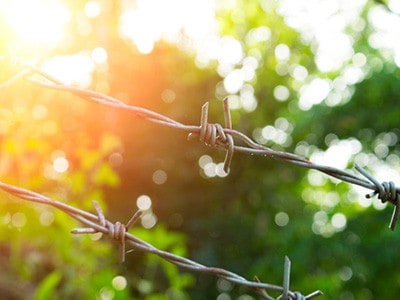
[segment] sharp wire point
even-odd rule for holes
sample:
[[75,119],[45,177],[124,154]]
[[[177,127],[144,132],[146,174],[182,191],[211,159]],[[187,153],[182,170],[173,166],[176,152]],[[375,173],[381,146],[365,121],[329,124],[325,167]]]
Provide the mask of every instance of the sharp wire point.
[[[391,219],[389,227],[393,232],[397,224],[399,218],[400,208],[399,200],[397,199],[397,202],[394,208]],[[400,197],[396,197],[398,198]]]
[[289,292],[290,280],[290,276],[291,262],[287,255],[286,257],[285,255],[284,271],[283,286],[283,291],[282,296],[283,300],[289,300]]
[[[226,133],[227,137],[226,138],[227,144],[228,146],[224,163],[224,168],[225,173],[229,173],[229,169],[232,161],[234,150],[234,141],[232,136],[230,133]],[[232,129],[232,123],[230,111],[229,106],[229,102],[228,98],[225,98],[223,102],[224,110],[225,127],[230,130]]]
[[204,141],[206,133],[208,117],[208,102],[206,102],[202,107],[201,115],[200,132],[200,140],[203,141]]
[[142,210],[138,210],[131,218],[126,224],[125,226],[128,231],[139,219],[143,214],[143,211]]
[[100,206],[97,201],[93,200],[92,202],[97,214],[99,219],[99,223],[103,226],[105,226],[106,222],[105,221],[105,217],[103,212]]

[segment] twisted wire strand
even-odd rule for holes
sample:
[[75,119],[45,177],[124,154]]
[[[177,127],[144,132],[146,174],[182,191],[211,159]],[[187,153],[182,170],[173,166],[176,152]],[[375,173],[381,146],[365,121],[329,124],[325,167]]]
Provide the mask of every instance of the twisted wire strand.
[[[386,182],[380,183],[363,169],[357,165],[355,167],[367,180],[360,178],[349,172],[331,167],[316,164],[300,156],[287,152],[274,150],[268,147],[256,143],[243,133],[232,129],[231,119],[227,99],[224,100],[225,129],[221,124],[208,124],[208,103],[203,105],[200,126],[186,125],[145,108],[129,105],[110,96],[90,90],[65,85],[35,67],[30,67],[25,69],[0,85],[0,89],[5,87],[20,79],[25,78],[29,75],[41,75],[41,80],[29,78],[31,82],[47,88],[70,92],[84,99],[114,108],[126,110],[140,117],[152,122],[189,132],[189,139],[194,135],[198,135],[201,141],[212,147],[227,149],[224,165],[224,171],[228,172],[234,151],[250,154],[256,154],[266,156],[287,162],[298,166],[317,170],[335,178],[373,190],[373,192],[365,196],[369,198],[377,195],[382,202],[391,202],[395,207],[390,225],[393,231],[398,219],[400,210],[399,199],[400,189],[395,186],[393,182]],[[242,277],[226,270],[212,267],[207,267],[192,261],[158,249],[128,233],[127,231],[141,215],[135,214],[126,225],[119,222],[113,223],[106,220],[103,213],[98,205],[94,203],[97,216],[91,214],[50,199],[38,194],[0,183],[0,187],[26,200],[48,204],[58,208],[89,227],[73,229],[72,233],[88,233],[99,232],[106,233],[113,239],[119,241],[120,247],[120,259],[122,263],[125,259],[125,248],[127,244],[136,249],[155,254],[183,268],[194,271],[211,273],[232,282],[254,288],[267,299],[273,299],[263,290],[268,289],[283,292],[279,299],[310,299],[321,294],[320,290],[303,297],[302,293],[289,291],[290,271],[290,262],[286,257],[283,287],[261,283],[256,277],[254,282],[248,281]],[[246,146],[238,146],[234,144],[233,137],[243,142]]]
[[[262,283],[258,281],[249,281],[237,274],[221,268],[211,267],[206,266],[186,258],[159,249],[128,232],[128,231],[141,216],[141,211],[136,212],[129,221],[125,225],[118,221],[113,223],[106,219],[102,210],[97,202],[93,202],[97,215],[85,211],[74,207],[65,203],[57,201],[35,192],[8,184],[4,183],[0,181],[0,189],[18,198],[32,202],[48,205],[52,206],[62,211],[86,226],[83,228],[76,228],[71,231],[73,234],[102,233],[117,241],[120,247],[120,261],[124,263],[126,250],[126,246],[129,246],[136,250],[154,254],[180,267],[190,271],[207,273],[224,279],[233,283],[255,289],[266,289],[278,292],[282,292],[284,288],[275,284]],[[311,299],[323,294],[318,290],[301,299]],[[297,299],[298,292],[288,291],[286,286],[287,293],[290,299]]]
[[[186,125],[163,115],[147,109],[127,104],[117,99],[107,95],[87,89],[62,84],[61,82],[34,66],[28,66],[1,84],[0,89],[8,86],[18,80],[26,78],[35,84],[51,89],[69,92],[87,100],[103,105],[130,112],[137,116],[152,122],[176,129],[183,130],[189,133],[188,138],[190,138],[194,135],[198,135],[201,141],[212,147],[225,149],[227,151],[224,164],[224,171],[228,172],[232,160],[233,152],[238,152],[265,156],[286,162],[300,167],[317,170],[325,174],[346,182],[364,187],[374,192],[365,196],[370,197],[377,195],[382,202],[389,202],[395,206],[391,222],[389,227],[394,231],[400,212],[400,206],[399,202],[400,188],[391,183],[380,183],[369,174],[366,180],[361,178],[350,172],[323,165],[316,164],[303,157],[288,152],[275,150],[257,143],[243,133],[233,129],[232,128],[227,98],[224,102],[225,129],[219,124],[209,124],[207,119],[208,117],[208,103],[202,106],[201,122],[200,126]],[[356,166],[356,170],[366,177],[366,171],[361,168]],[[244,146],[235,145],[233,137],[242,142]],[[38,78],[28,77],[32,75],[40,76]]]

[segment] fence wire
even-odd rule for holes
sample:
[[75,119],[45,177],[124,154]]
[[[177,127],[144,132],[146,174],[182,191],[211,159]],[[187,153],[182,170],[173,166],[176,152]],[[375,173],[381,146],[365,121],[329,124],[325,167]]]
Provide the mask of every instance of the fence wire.
[[[242,132],[232,129],[231,117],[227,99],[225,99],[223,108],[225,123],[224,127],[220,124],[213,124],[208,122],[208,102],[202,106],[200,125],[186,125],[156,112],[140,107],[129,105],[113,97],[94,91],[78,87],[65,85],[48,74],[33,66],[28,66],[0,85],[0,89],[8,86],[16,81],[24,78],[37,85],[51,89],[69,92],[89,101],[102,105],[129,112],[139,117],[158,124],[187,132],[190,139],[197,135],[202,142],[212,147],[224,149],[226,153],[224,165],[224,171],[228,173],[234,152],[261,155],[302,167],[316,170],[340,180],[372,190],[373,191],[365,196],[369,198],[376,195],[383,203],[388,202],[395,205],[389,227],[394,230],[399,217],[400,209],[400,188],[395,186],[394,182],[385,182],[381,183],[359,166],[355,164],[355,168],[365,179],[352,172],[314,163],[307,159],[292,153],[275,150],[255,142]],[[17,192],[21,198],[31,201],[52,205],[64,211],[87,226],[92,229],[78,230],[74,233],[83,233],[95,231],[106,233],[113,232],[111,236],[130,245],[135,248],[158,255],[181,267],[194,271],[213,273],[230,281],[258,289],[268,289],[283,292],[283,287],[259,283],[257,279],[253,281],[248,281],[238,275],[222,269],[206,267],[191,261],[157,249],[133,236],[125,231],[128,227],[118,222],[118,226],[107,221],[95,223],[105,218],[97,206],[97,216],[49,199],[37,194],[23,190],[6,185],[2,183],[0,187],[11,193]],[[284,297],[292,299],[310,299],[320,294],[318,291],[305,297],[300,294],[289,292]],[[267,294],[258,290],[262,296]],[[235,141],[242,142],[238,146]]]
[[[367,199],[376,195],[383,203],[388,202],[394,205],[394,209],[391,221],[389,227],[394,231],[400,212],[400,188],[395,186],[394,182],[385,182],[381,183],[359,166],[355,165],[355,169],[367,179],[361,178],[352,172],[314,163],[307,159],[296,154],[275,150],[269,147],[256,143],[249,137],[243,133],[233,129],[232,127],[230,114],[227,97],[224,101],[224,109],[225,127],[219,124],[208,123],[208,102],[202,106],[200,126],[188,125],[179,122],[156,112],[140,107],[129,105],[115,98],[92,90],[71,86],[65,85],[48,74],[33,66],[30,66],[23,69],[18,73],[0,85],[0,89],[5,87],[22,78],[26,78],[33,83],[51,89],[70,92],[84,99],[106,106],[126,111],[152,122],[168,127],[186,131],[189,139],[197,135],[206,144],[212,147],[225,149],[227,153],[225,158],[224,167],[224,171],[228,173],[234,152],[238,152],[265,156],[286,162],[291,164],[310,169],[314,169],[340,180],[372,190],[372,193],[366,195]],[[241,141],[243,145],[235,145],[234,139]]]
[[85,211],[62,202],[57,201],[35,192],[1,182],[0,183],[0,188],[4,191],[14,196],[28,201],[52,206],[64,212],[87,227],[81,228],[76,228],[71,231],[74,234],[87,234],[100,232],[119,242],[120,252],[120,261],[124,263],[125,259],[126,247],[129,246],[133,249],[154,254],[184,269],[195,272],[208,273],[239,285],[246,286],[253,289],[261,296],[268,300],[275,299],[268,295],[266,290],[278,292],[282,293],[279,299],[291,299],[296,300],[311,299],[323,293],[318,290],[306,296],[296,291],[294,292],[289,290],[290,267],[290,262],[288,258],[285,259],[284,278],[282,287],[274,284],[262,283],[256,278],[252,282],[237,274],[221,268],[211,267],[206,266],[191,260],[166,251],[161,250],[131,234],[128,231],[140,217],[141,211],[136,212],[126,224],[126,225],[118,221],[114,223],[106,219],[103,212],[97,202],[93,202],[97,215]]

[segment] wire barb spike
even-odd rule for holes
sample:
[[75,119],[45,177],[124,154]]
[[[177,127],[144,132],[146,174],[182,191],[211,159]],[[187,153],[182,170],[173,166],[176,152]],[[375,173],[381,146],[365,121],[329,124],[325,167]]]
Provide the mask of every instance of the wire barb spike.
[[282,300],[290,300],[289,295],[290,277],[291,262],[287,255],[286,257],[285,255],[284,271],[283,286]]
[[[97,201],[92,201],[94,207],[96,211],[97,216],[99,225],[103,227],[107,231],[110,238],[119,241],[119,251],[120,263],[125,262],[126,246],[126,239],[125,235],[127,231],[131,228],[142,215],[142,211],[140,210],[135,213],[125,225],[118,221],[113,224],[107,221],[105,217],[104,213]],[[88,228],[76,228],[71,231],[71,233],[76,234],[96,233],[100,231],[93,228]]]
[[[224,165],[223,169],[225,173],[229,173],[229,170],[235,148],[233,137],[229,131],[232,131],[232,124],[230,112],[229,107],[229,102],[227,97],[223,101],[224,116],[225,124],[225,129],[219,123],[212,124],[208,123],[208,113],[209,103],[207,102],[202,106],[201,115],[200,126],[199,139],[207,145],[214,147],[221,147],[226,149],[226,155],[224,161]],[[188,134],[188,139],[191,139],[196,133],[192,132]]]
[[[226,139],[227,145],[228,146],[224,163],[224,169],[225,173],[229,173],[229,168],[231,163],[234,151],[234,142],[233,138],[231,134],[227,133],[226,135]],[[229,99],[226,97],[223,102],[224,111],[225,127],[230,130],[232,130],[232,123],[230,111],[229,106]]]

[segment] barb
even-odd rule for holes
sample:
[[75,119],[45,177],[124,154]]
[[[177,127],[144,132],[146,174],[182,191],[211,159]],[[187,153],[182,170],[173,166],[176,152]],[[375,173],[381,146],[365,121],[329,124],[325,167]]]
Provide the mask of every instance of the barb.
[[[219,123],[213,124],[208,123],[208,102],[203,105],[201,115],[200,135],[200,140],[211,147],[215,147],[219,146],[227,149],[227,151],[224,163],[224,170],[227,174],[229,172],[229,168],[232,160],[234,149],[234,141],[230,133],[225,133],[224,129]],[[223,102],[224,107],[224,111],[225,125],[228,130],[232,130],[232,125],[229,107],[228,98],[225,98]],[[191,139],[196,133],[189,133],[188,139]]]
[[322,292],[318,290],[306,296],[297,291],[293,292],[291,292],[289,288],[290,284],[291,260],[286,256],[285,257],[284,267],[283,284],[283,290],[282,295],[277,298],[279,300],[304,300],[311,299],[318,296],[323,294]]
[[288,294],[289,290],[290,280],[290,273],[291,263],[290,259],[286,256],[285,257],[284,269],[283,288],[282,299],[285,300],[289,300]]
[[[109,222],[107,223],[103,212],[99,205],[96,201],[92,201],[93,204],[97,213],[98,219],[99,224],[104,227],[108,229],[108,233],[111,239],[115,239],[115,240],[119,241],[120,263],[125,262],[126,245],[125,244],[125,235],[128,230],[132,227],[142,214],[141,210],[137,211],[128,222],[125,226],[123,223],[117,221],[114,225]],[[91,227],[86,227],[84,228],[76,228],[71,231],[71,233],[76,234],[81,234],[94,233],[99,232]]]
[[[141,211],[135,213],[125,226],[120,222],[115,222],[114,224],[106,219],[102,210],[97,202],[93,202],[97,215],[85,211],[74,207],[62,202],[56,201],[38,193],[1,182],[0,183],[0,188],[6,192],[21,199],[29,201],[52,206],[62,211],[83,224],[86,227],[73,229],[71,232],[75,234],[79,234],[94,233],[98,232],[109,235],[113,239],[117,240],[120,246],[120,260],[125,261],[125,247],[129,246],[136,250],[154,254],[180,267],[190,271],[207,273],[224,279],[233,283],[255,289],[267,289],[272,291],[283,292],[283,287],[276,285],[265,283],[250,281],[239,275],[224,269],[206,266],[186,258],[161,250],[129,233],[128,231],[140,217]],[[311,299],[321,294],[321,291],[315,291],[304,299]],[[289,295],[295,295],[295,293],[288,291]]]
[[393,182],[386,182],[380,183],[363,168],[356,164],[355,166],[356,170],[360,172],[364,176],[374,184],[375,190],[371,193],[366,195],[366,198],[370,198],[378,194],[378,199],[380,199],[382,203],[389,202],[393,204],[394,208],[389,227],[393,231],[398,221],[400,210],[400,192]]

